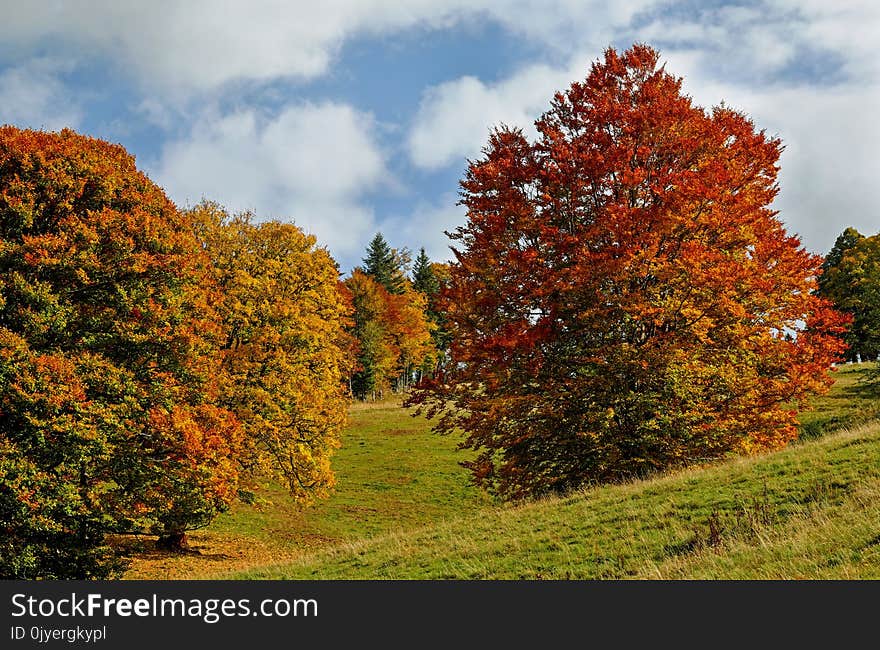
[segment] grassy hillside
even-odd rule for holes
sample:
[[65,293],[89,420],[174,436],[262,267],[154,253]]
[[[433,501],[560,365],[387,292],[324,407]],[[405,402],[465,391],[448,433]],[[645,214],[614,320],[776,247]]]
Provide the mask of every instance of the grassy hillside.
[[236,504],[232,511],[217,518],[208,529],[189,534],[193,553],[177,555],[155,550],[153,538],[121,541],[131,552],[132,565],[125,578],[205,578],[230,569],[241,569],[277,562],[346,541],[357,540],[394,530],[410,528],[476,511],[493,503],[487,495],[470,484],[468,472],[457,464],[465,457],[453,439],[432,434],[425,418],[414,418],[395,401],[369,404],[355,404],[350,411],[350,423],[343,436],[343,445],[334,458],[337,486],[332,497],[306,509],[294,504],[283,489],[270,485],[259,491],[261,501],[255,505]]
[[[301,511],[276,487],[261,491],[265,501],[257,506],[239,505],[207,529],[191,535],[195,553],[178,556],[153,551],[151,541],[132,544],[134,564],[127,577],[178,578],[186,577],[293,578],[453,577],[468,578],[573,577],[880,577],[880,497],[880,428],[873,426],[810,440],[779,453],[680,473],[644,482],[593,489],[565,499],[538,502],[518,507],[494,505],[489,497],[469,484],[453,439],[431,434],[424,418],[413,418],[396,404],[353,406],[351,421],[335,463],[339,482],[334,497]],[[857,380],[867,367],[843,366],[831,394],[817,400],[815,410],[801,418],[806,433],[812,437],[842,424],[856,423],[876,414],[876,402]]]
[[637,483],[591,489],[563,499],[545,500],[514,508],[496,508],[450,522],[347,545],[282,566],[238,574],[242,578],[464,578],[880,578],[880,424],[840,433],[772,454],[689,471]]
[[830,432],[845,428],[858,426],[880,418],[880,395],[864,382],[864,378],[876,367],[876,363],[866,363],[858,365],[850,364],[841,365],[833,374],[836,381],[829,394],[812,399],[813,409],[800,414],[801,432],[801,439],[811,439]]

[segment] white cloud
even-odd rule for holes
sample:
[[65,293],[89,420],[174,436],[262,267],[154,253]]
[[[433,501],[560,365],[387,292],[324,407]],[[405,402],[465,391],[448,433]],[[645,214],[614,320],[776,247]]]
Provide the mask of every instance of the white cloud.
[[760,84],[773,83],[779,74],[805,72],[818,85],[843,82],[877,81],[880,74],[880,4],[873,0],[839,0],[833,3],[822,0],[764,0],[754,5],[706,5],[682,17],[674,13],[656,13],[651,21],[635,30],[634,38],[648,41],[668,51],[699,49],[704,55],[704,65],[720,78]]
[[671,71],[684,76],[684,89],[699,105],[710,106],[724,100],[727,104],[750,115],[758,128],[780,137],[785,147],[780,162],[780,193],[774,205],[791,231],[800,234],[806,247],[818,253],[827,252],[838,234],[847,226],[854,226],[867,235],[880,231],[880,211],[874,198],[874,188],[880,175],[880,157],[876,154],[880,139],[880,83],[850,84],[822,87],[801,83],[793,85],[779,84],[761,87],[750,87],[719,82],[705,76],[701,69],[698,53],[690,52],[667,57]]
[[320,2],[273,0],[228,1],[200,0],[154,0],[148,3],[91,0],[87,2],[25,3],[0,0],[3,20],[0,24],[0,41],[20,57],[44,47],[75,54],[80,58],[95,57],[109,59],[128,77],[165,92],[183,96],[213,89],[235,80],[310,79],[325,73],[344,42],[353,36],[390,34],[411,28],[441,29],[478,20],[492,20],[525,37],[562,49],[570,47],[573,39],[596,38],[611,26],[626,24],[635,12],[656,0],[634,0],[613,3],[573,0],[407,0],[324,0]]
[[769,5],[783,12],[783,16],[796,16],[798,24],[796,36],[805,43],[841,55],[844,69],[853,80],[868,77],[877,81],[880,74],[880,57],[877,52],[880,47],[880,4],[874,0],[838,0],[834,2],[823,0],[768,0]]
[[[643,41],[655,44],[673,60],[687,57],[692,70],[700,73],[701,80],[716,83],[717,79],[762,88],[799,62],[798,57],[811,48],[837,53],[844,61],[867,58],[863,48],[873,48],[875,55],[870,60],[877,61],[877,43],[845,42],[840,37],[842,25],[861,25],[850,10],[827,9],[824,5],[786,6],[787,0],[767,0],[763,6],[728,6],[700,7],[684,13],[667,11],[642,13],[640,20],[633,20],[650,3],[622,5],[618,13],[595,11],[595,7],[565,6],[563,12],[539,11],[527,0],[519,3],[530,10],[518,13],[509,27],[539,35],[549,42],[554,34],[565,34],[567,25],[579,29],[587,20],[584,11],[590,12],[593,22],[579,41],[561,39],[562,43],[578,45],[563,65],[529,65],[492,84],[468,75],[426,89],[408,136],[407,147],[412,161],[422,168],[435,169],[477,154],[486,140],[489,129],[501,123],[518,126],[534,136],[533,122],[548,106],[554,91],[566,89],[572,81],[584,79],[591,63],[611,40]],[[876,8],[864,15],[870,25]],[[827,80],[817,79],[817,90]],[[859,82],[865,82],[866,74],[859,74]],[[529,25],[521,17],[530,16]]]
[[370,134],[373,129],[373,118],[342,103],[290,105],[277,115],[268,118],[251,109],[225,115],[207,115],[197,120],[195,130],[185,138],[167,143],[151,174],[180,205],[193,204],[206,197],[218,201],[233,211],[252,209],[260,218],[279,218],[292,220],[338,254],[350,253],[373,227],[374,215],[362,202],[364,194],[391,183],[381,150]]
[[0,124],[12,124],[21,127],[49,130],[57,130],[64,127],[76,127],[80,120],[81,112],[77,106],[67,98],[64,86],[57,76],[66,67],[48,59],[34,59],[22,65],[0,71]]
[[[129,103],[141,117],[168,131],[188,121],[188,109],[198,102],[212,104],[237,81],[309,80],[329,72],[344,43],[356,37],[374,38],[416,29],[432,30],[495,23],[542,52],[544,56],[501,80],[460,77],[424,90],[422,103],[402,143],[411,162],[425,169],[465,165],[464,157],[478,155],[491,127],[503,121],[533,133],[532,122],[548,106],[552,93],[585,76],[588,65],[610,43],[625,44],[641,38],[657,44],[699,102],[710,105],[722,97],[786,140],[779,205],[785,219],[814,250],[828,250],[834,233],[851,223],[869,232],[877,229],[877,213],[872,199],[878,171],[876,114],[880,112],[880,4],[873,0],[758,0],[752,4],[684,3],[666,0],[629,0],[611,3],[597,0],[297,0],[118,2],[114,0],[30,3],[0,0],[0,60],[8,66],[0,75],[0,121],[52,128],[80,122],[84,113],[56,66],[43,57],[112,69],[140,94]],[[302,104],[268,117],[252,106],[222,115],[203,115],[189,135],[166,144],[154,169],[177,200],[198,200],[203,194],[237,207],[251,207],[263,214],[291,215],[340,247],[349,246],[375,219],[365,204],[367,189],[389,180],[380,151],[366,129],[345,127],[369,122],[369,117],[337,104]],[[317,108],[329,108],[326,138],[296,124],[319,123]],[[421,208],[425,223],[442,222],[448,213],[441,203]],[[322,142],[341,154],[328,156]]]
[[[774,205],[791,231],[800,234],[806,247],[817,252],[827,252],[837,234],[850,224],[871,235],[880,228],[880,216],[875,199],[876,178],[880,178],[880,156],[876,155],[880,137],[880,80],[864,64],[860,76],[830,85],[825,79],[751,82],[747,73],[735,82],[718,75],[713,30],[701,31],[687,22],[670,40],[687,42],[686,34],[703,39],[686,49],[672,49],[661,51],[669,71],[685,79],[684,89],[699,105],[712,106],[722,101],[751,115],[757,126],[781,137],[786,148],[781,159],[780,194]],[[492,85],[469,76],[427,89],[408,137],[408,151],[414,164],[430,170],[456,163],[464,165],[464,158],[476,156],[487,140],[488,128],[501,122],[523,127],[528,135],[536,135],[531,122],[549,107],[553,91],[565,89],[571,81],[584,79],[589,65],[579,56],[565,67],[529,66]],[[754,23],[754,15],[732,12],[727,18],[744,28],[738,42],[756,44],[770,40],[778,26]],[[754,77],[792,61],[794,50],[784,44],[759,63],[753,52],[742,54],[741,65],[764,66]],[[859,53],[864,43],[837,50],[845,62]],[[831,27],[816,26],[816,30],[836,34],[833,27],[840,18],[836,13],[827,22]],[[821,43],[826,48],[838,43],[830,36]]]
[[143,117],[146,123],[151,124],[167,131],[172,128],[176,115],[163,103],[156,97],[151,95],[141,100],[132,107],[133,112]]
[[877,151],[880,140],[880,122],[876,119],[880,108],[880,88],[874,88],[873,103],[868,103],[869,95],[851,88],[832,89],[817,97],[813,89],[803,87],[770,92],[757,99],[753,115],[776,127],[786,146],[781,159],[780,194],[776,204],[782,219],[801,235],[805,244],[816,252],[827,252],[836,237],[848,226],[854,226],[865,234],[876,234],[880,229],[880,208],[877,204],[875,190],[880,173],[880,158]]
[[381,224],[381,231],[386,234],[393,246],[404,245],[405,242],[416,242],[415,247],[424,247],[431,261],[451,261],[454,257],[450,249],[451,241],[445,236],[444,231],[453,231],[466,222],[466,211],[464,207],[457,204],[458,198],[455,194],[447,193],[435,203],[423,202],[416,205],[413,211],[405,217]]
[[486,0],[470,4],[472,8],[482,10],[487,16],[511,30],[547,47],[566,54],[585,49],[598,51],[608,46],[615,37],[628,27],[633,19],[641,12],[667,4],[666,0],[618,0],[610,2],[606,0],[509,0],[499,1]]
[[407,146],[410,157],[417,166],[429,169],[436,169],[478,154],[482,145],[486,142],[490,128],[502,124],[523,128],[529,136],[537,135],[532,122],[548,107],[554,92],[566,89],[572,81],[583,78],[589,68],[589,59],[583,56],[565,68],[554,68],[544,65],[529,66],[497,84],[486,84],[474,77],[466,76],[428,89],[425,93],[407,140]]

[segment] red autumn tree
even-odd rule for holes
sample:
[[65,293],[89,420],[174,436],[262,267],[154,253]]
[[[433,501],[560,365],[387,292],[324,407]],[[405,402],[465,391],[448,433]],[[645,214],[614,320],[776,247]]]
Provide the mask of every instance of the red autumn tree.
[[468,222],[450,235],[457,245],[444,298],[452,341],[447,373],[424,386],[412,402],[426,405],[430,415],[440,415],[439,432],[466,431],[463,446],[481,452],[469,465],[477,482],[509,498],[569,489],[590,481],[609,481],[720,457],[729,452],[776,448],[796,437],[795,407],[810,393],[827,389],[829,365],[839,356],[842,317],[813,293],[821,259],[804,251],[797,237],[788,234],[770,206],[775,194],[781,142],[757,130],[747,116],[723,106],[704,111],[681,92],[681,80],[665,72],[654,49],[640,44],[621,54],[610,48],[585,79],[553,97],[550,109],[535,123],[540,137],[532,144],[518,129],[495,129],[481,158],[471,163],[461,186]]
[[235,495],[240,427],[231,413],[216,406],[219,372],[219,325],[210,305],[216,301],[204,257],[188,222],[155,184],[136,168],[134,159],[121,147],[71,132],[49,133],[2,127],[0,131],[0,576],[24,578],[77,578],[109,576],[117,567],[104,541],[109,532],[156,532],[170,545],[181,544],[185,530],[207,524]]

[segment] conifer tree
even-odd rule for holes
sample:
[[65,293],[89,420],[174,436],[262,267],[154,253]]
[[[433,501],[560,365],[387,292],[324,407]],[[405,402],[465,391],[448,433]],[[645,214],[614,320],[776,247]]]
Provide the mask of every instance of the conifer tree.
[[395,253],[381,233],[377,233],[368,245],[366,257],[362,259],[364,263],[363,272],[371,277],[391,293],[401,293],[403,289],[403,279],[400,273]]
[[412,277],[413,289],[422,293],[430,299],[439,293],[440,285],[424,247],[422,247],[414,263]]

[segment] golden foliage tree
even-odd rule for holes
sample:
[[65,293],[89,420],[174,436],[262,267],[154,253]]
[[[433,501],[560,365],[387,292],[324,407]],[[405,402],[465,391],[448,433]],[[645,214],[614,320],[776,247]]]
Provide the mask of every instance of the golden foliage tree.
[[397,353],[395,372],[399,390],[407,390],[412,383],[414,372],[435,356],[436,350],[432,335],[437,326],[428,318],[428,302],[425,295],[407,286],[402,294],[390,294],[386,305],[385,320],[387,329],[392,338],[393,348]]
[[216,307],[225,333],[223,406],[235,412],[242,423],[247,451],[241,458],[252,469],[267,471],[284,481],[294,496],[304,502],[326,495],[335,481],[329,459],[338,446],[347,406],[344,384],[348,346],[343,329],[350,312],[344,296],[338,289],[338,269],[328,250],[316,246],[316,240],[293,225],[274,221],[255,223],[251,214],[230,215],[216,203],[204,202],[189,211],[201,243],[210,256],[221,293]]

